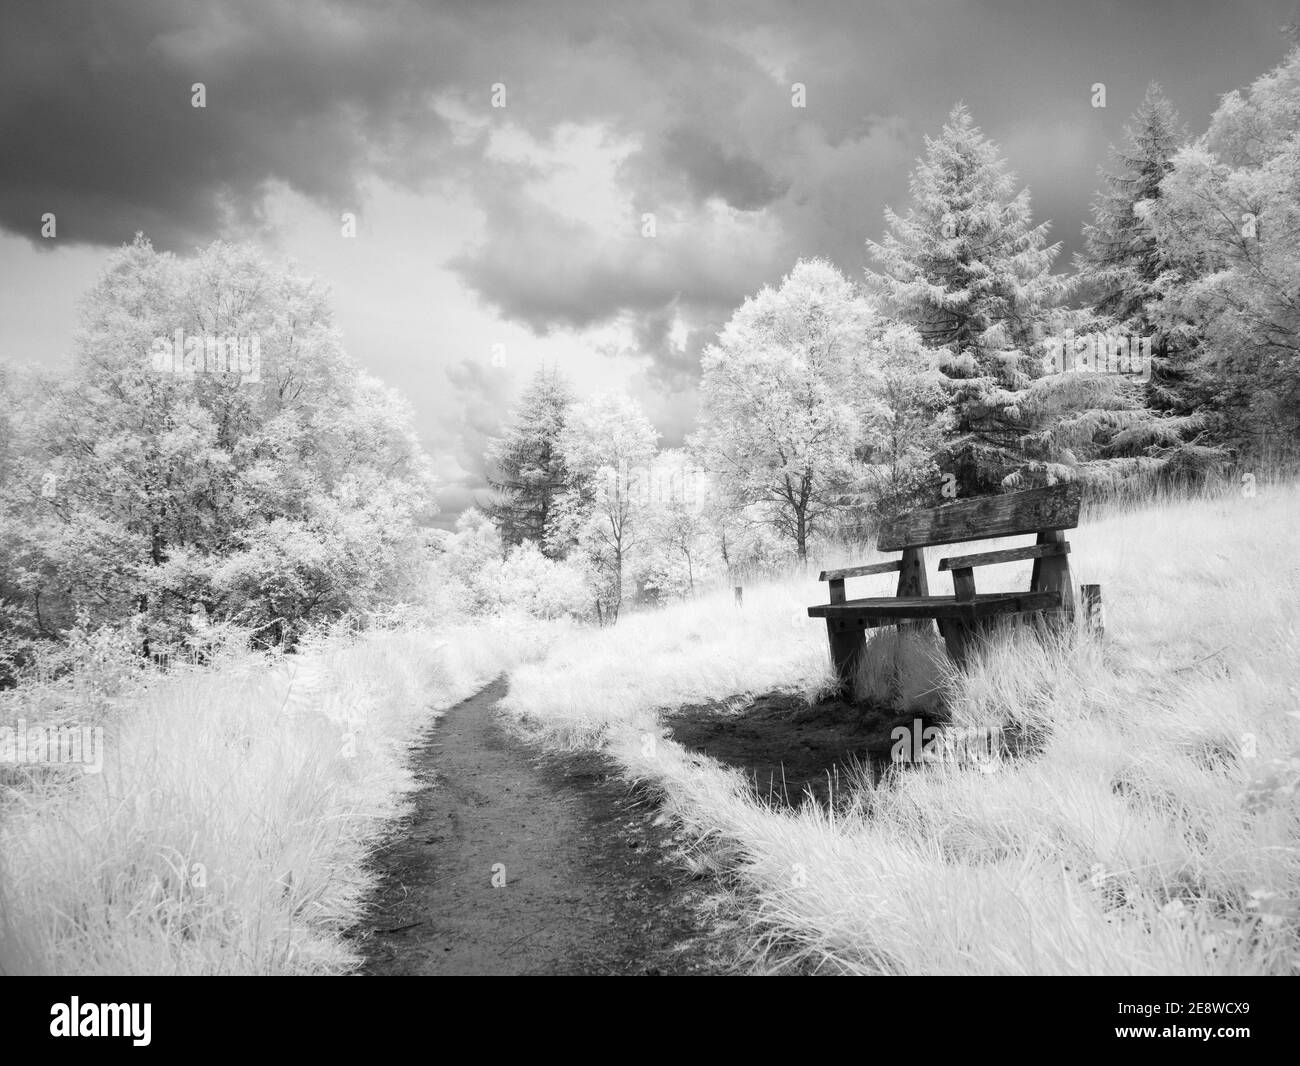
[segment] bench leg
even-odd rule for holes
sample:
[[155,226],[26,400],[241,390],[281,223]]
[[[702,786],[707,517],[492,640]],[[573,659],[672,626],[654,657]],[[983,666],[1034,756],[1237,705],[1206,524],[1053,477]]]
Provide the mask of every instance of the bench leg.
[[841,693],[847,696],[852,696],[854,678],[865,644],[865,635],[863,631],[854,626],[837,629],[835,621],[827,619],[828,636],[833,666]]
[[[944,640],[949,656],[958,667],[963,667],[970,654],[974,640],[980,629],[977,623],[961,619],[938,619],[937,623]],[[971,602],[975,599],[976,589],[972,567],[954,569],[952,575],[955,597],[959,601]]]
[[[1030,591],[1058,590],[1061,596],[1061,606],[1059,610],[1044,612],[1045,619],[1051,624],[1072,623],[1075,615],[1074,595],[1068,554],[1038,559],[1034,561]],[[1042,531],[1037,536],[1037,544],[1065,543],[1065,532],[1060,530]]]
[[973,645],[977,632],[971,623],[958,619],[938,619],[937,623],[949,656],[958,667],[964,666]]
[[[865,634],[856,627],[828,618],[826,622],[832,662],[841,695],[852,698],[853,683],[858,661],[865,643]],[[846,599],[844,579],[840,578],[829,581],[830,603],[843,603]]]

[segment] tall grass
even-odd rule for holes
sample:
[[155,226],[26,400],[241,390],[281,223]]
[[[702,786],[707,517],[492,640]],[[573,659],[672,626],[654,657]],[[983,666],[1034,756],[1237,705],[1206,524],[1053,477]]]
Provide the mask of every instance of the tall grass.
[[[1234,491],[1105,510],[1072,534],[1074,582],[1103,585],[1107,639],[1041,642],[1020,631],[994,640],[965,672],[933,671],[957,727],[1017,727],[1041,740],[1033,753],[989,767],[946,765],[892,771],[876,788],[865,778],[846,787],[835,808],[772,809],[750,797],[740,773],[665,738],[658,712],[682,704],[778,689],[815,694],[830,681],[823,627],[800,614],[826,590],[806,574],[747,593],[740,611],[723,595],[631,618],[612,630],[557,641],[545,659],[515,669],[508,705],[553,744],[603,744],[633,776],[657,781],[677,817],[720,856],[754,901],[754,942],[765,968],[797,964],[838,972],[890,974],[1282,974],[1300,971],[1300,722],[1294,653],[1300,609],[1300,491],[1261,479],[1253,498]],[[1029,564],[980,571],[982,589],[1028,587]],[[850,595],[889,594],[888,577],[861,580]],[[950,591],[931,560],[931,592]]]
[[440,710],[465,697],[528,651],[536,633],[516,624],[449,630],[381,630],[316,639],[290,657],[228,651],[206,668],[179,668],[108,700],[88,697],[84,673],[68,685],[34,685],[3,694],[0,723],[92,720],[104,726],[106,758],[99,774],[66,767],[7,767],[0,802],[0,972],[62,974],[340,974],[361,961],[345,932],[359,920],[376,877],[368,858],[399,816],[414,786],[409,747]]

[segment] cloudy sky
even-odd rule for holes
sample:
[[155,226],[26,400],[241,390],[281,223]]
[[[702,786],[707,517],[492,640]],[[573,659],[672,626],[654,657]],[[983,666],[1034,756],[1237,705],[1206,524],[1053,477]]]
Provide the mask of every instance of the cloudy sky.
[[[1284,57],[1283,24],[1300,21],[1296,0],[1064,0],[1053,2],[907,0],[726,4],[695,0],[348,2],[313,0],[1,0],[0,18],[0,358],[55,365],[68,360],[76,302],[102,268],[108,251],[142,230],[158,247],[185,253],[218,237],[255,241],[273,258],[291,258],[329,283],[347,348],[362,365],[409,395],[445,483],[444,514],[455,515],[483,483],[483,441],[536,366],[557,365],[584,393],[625,387],[642,401],[669,444],[678,442],[694,417],[698,354],[745,295],[781,278],[799,257],[826,255],[854,277],[867,265],[864,239],[880,237],[882,207],[904,204],[911,163],[961,99],[1033,192],[1036,218],[1050,218],[1067,266],[1107,151],[1152,79],[1160,81],[1193,132],[1200,132],[1222,93],[1246,84]],[[57,238],[41,239],[41,216],[56,213]],[[341,235],[344,211],[357,216],[356,238]],[[206,86],[206,108],[192,107],[193,83]],[[1106,108],[1092,107],[1094,83],[1106,85]],[[806,107],[792,107],[792,84],[804,84]],[[654,214],[654,237],[643,236],[644,214]]]

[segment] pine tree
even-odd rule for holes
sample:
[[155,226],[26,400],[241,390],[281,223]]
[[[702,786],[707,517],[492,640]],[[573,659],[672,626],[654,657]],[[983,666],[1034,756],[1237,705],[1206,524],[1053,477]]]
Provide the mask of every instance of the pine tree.
[[[1071,429],[1076,447],[1093,453],[1094,459],[1084,476],[1114,481],[1135,475],[1168,477],[1198,474],[1218,458],[1218,450],[1193,443],[1206,422],[1197,409],[1204,399],[1191,372],[1196,341],[1189,330],[1177,328],[1161,305],[1163,288],[1171,271],[1185,272],[1193,264],[1179,263],[1148,221],[1162,198],[1162,184],[1186,138],[1176,111],[1156,82],[1150,83],[1142,104],[1125,128],[1125,141],[1110,153],[1118,172],[1098,170],[1103,186],[1093,205],[1093,221],[1083,229],[1085,252],[1075,257],[1081,289],[1092,302],[1093,327],[1125,335],[1150,349],[1149,378],[1140,392],[1120,386],[1122,416],[1107,417],[1095,409],[1079,412]],[[1097,437],[1085,443],[1081,435],[1089,426],[1097,429]]]
[[1076,263],[1092,293],[1095,312],[1125,326],[1135,321],[1151,324],[1145,310],[1155,295],[1153,282],[1168,265],[1166,253],[1144,220],[1150,204],[1160,197],[1160,183],[1172,167],[1172,157],[1185,139],[1176,111],[1155,82],[1150,83],[1142,105],[1125,128],[1125,144],[1110,149],[1111,158],[1123,169],[1119,174],[1098,169],[1103,186],[1093,205],[1093,222],[1083,227],[1085,250]]
[[552,516],[553,499],[565,483],[564,463],[557,445],[572,398],[570,384],[555,370],[540,369],[512,409],[503,436],[489,440],[487,455],[498,469],[498,476],[488,478],[497,495],[483,506],[496,525],[506,548],[528,541],[534,541],[553,557],[557,549],[546,538]]
[[1173,168],[1172,158],[1187,138],[1172,104],[1165,98],[1158,83],[1150,83],[1142,105],[1125,128],[1125,142],[1110,153],[1120,172],[1098,171],[1103,186],[1093,205],[1093,221],[1083,228],[1085,251],[1075,258],[1083,288],[1091,297],[1093,310],[1106,326],[1122,329],[1132,335],[1150,339],[1152,348],[1152,374],[1148,399],[1154,409],[1188,415],[1196,403],[1187,395],[1188,377],[1182,367],[1186,356],[1185,348],[1157,323],[1155,311],[1161,296],[1156,281],[1176,264],[1146,219],[1161,195],[1161,182]]
[[1033,225],[1028,189],[1015,193],[1015,179],[995,144],[985,137],[963,105],[957,105],[937,138],[930,138],[910,180],[911,203],[904,216],[885,210],[887,231],[881,243],[868,241],[869,250],[883,269],[867,272],[867,283],[885,311],[916,328],[929,348],[947,350],[940,364],[947,379],[955,431],[940,455],[940,465],[956,475],[960,495],[975,495],[999,490],[1004,479],[1024,464],[1019,443],[1028,427],[1017,404],[1041,364],[1040,336],[1045,315],[1063,292],[1063,283],[1049,271],[1061,247],[1047,244],[1048,223]]

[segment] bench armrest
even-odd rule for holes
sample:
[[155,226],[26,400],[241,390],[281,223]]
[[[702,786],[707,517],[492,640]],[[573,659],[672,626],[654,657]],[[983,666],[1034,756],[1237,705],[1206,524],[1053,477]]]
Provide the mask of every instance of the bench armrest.
[[843,580],[847,578],[899,571],[902,565],[902,560],[820,572],[819,580],[824,581]]
[[1063,541],[1058,543],[1051,543],[941,559],[938,567],[940,571],[967,569],[979,566],[1069,554],[1070,545]]

